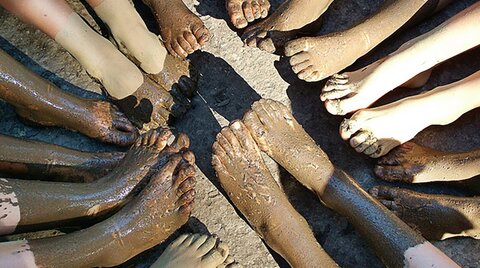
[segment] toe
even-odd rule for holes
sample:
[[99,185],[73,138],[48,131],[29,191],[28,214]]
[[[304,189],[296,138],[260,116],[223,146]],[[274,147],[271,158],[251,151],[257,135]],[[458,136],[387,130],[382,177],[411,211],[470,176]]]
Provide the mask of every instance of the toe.
[[[361,153],[363,152],[368,148],[373,145],[376,141],[376,140],[372,138],[368,135],[364,141],[356,146],[355,148],[354,146],[355,151],[359,152],[357,153]],[[365,153],[366,155],[366,152]]]
[[171,44],[172,48],[178,56],[182,58],[186,58],[188,55],[188,54],[182,47],[178,42],[177,40],[172,40]]
[[244,149],[248,150],[252,150],[259,151],[252,136],[251,136],[246,127],[240,120],[236,120],[231,123],[230,128],[238,140],[240,144]]
[[276,50],[275,44],[271,38],[265,38],[258,41],[257,42],[257,47],[263,51],[270,53],[274,53]]
[[271,6],[269,1],[267,0],[260,0],[261,13],[261,17],[264,18],[268,16],[268,14],[270,7]]
[[183,35],[178,37],[177,40],[177,41],[183,50],[188,54],[190,54],[194,52],[194,50],[193,48],[187,40],[185,39],[184,35],[189,32],[184,32],[184,34]]
[[374,143],[364,150],[364,153],[369,156],[372,157],[374,157],[371,155],[373,155],[378,151],[379,145],[377,142],[374,142]]
[[263,149],[261,150],[267,149],[260,146],[265,143],[263,142],[266,131],[266,130],[264,126],[261,122],[256,113],[256,112],[250,110],[244,115],[243,120],[244,124],[252,135],[257,144]]
[[366,142],[370,137],[370,133],[368,132],[362,131],[350,139],[350,145],[354,148],[355,148]]
[[202,24],[198,29],[194,29],[193,32],[199,45],[199,46],[203,46],[210,38],[210,34],[208,29]]
[[201,235],[197,234],[188,234],[188,235],[180,245],[184,247],[190,247],[193,242]]
[[[238,140],[232,131],[229,127],[224,127],[221,131],[221,133],[223,136],[227,141],[230,146],[232,153],[236,154],[240,154],[241,152],[241,146]],[[224,149],[226,149],[225,146]]]
[[349,86],[347,85],[337,85],[337,90],[327,91],[328,92],[323,92],[320,97],[321,101],[333,100],[342,98],[352,93]]
[[179,170],[176,176],[174,183],[174,187],[179,187],[179,185],[189,178],[190,178],[194,177],[196,173],[196,169],[191,165],[185,162],[180,165]]
[[341,124],[340,127],[340,134],[343,140],[347,140],[350,139],[351,136],[361,129],[361,128],[360,124],[356,121],[352,119],[344,119]]
[[[193,209],[194,203],[194,201],[193,201],[188,204],[186,204],[180,207],[179,209],[179,213],[187,217],[190,215]],[[185,220],[189,220],[187,219],[189,218],[185,219]]]
[[217,243],[218,240],[216,236],[209,236],[203,244],[198,248],[197,252],[200,256],[204,256],[205,255],[213,249]]
[[327,99],[324,104],[326,109],[330,114],[335,115],[343,115],[345,114],[343,110],[341,108],[341,104],[342,100],[336,99]]
[[296,64],[294,65],[292,65],[292,69],[295,74],[298,74],[305,69],[311,66],[312,66],[312,64],[309,59],[308,59],[304,61]]
[[188,163],[193,166],[195,163],[195,156],[193,152],[191,151],[184,151],[182,154],[182,156],[183,160],[187,162]]
[[187,192],[195,187],[196,183],[196,181],[194,177],[192,177],[187,179],[180,184],[178,188],[178,195],[180,196]]
[[[214,167],[218,166],[219,167],[223,167],[222,162],[227,161],[229,158],[227,154],[223,148],[217,140],[212,146],[213,155],[212,159],[212,163],[214,166]],[[217,137],[218,139],[218,134]]]
[[[302,52],[300,53],[295,55],[290,58],[289,62],[292,67],[296,65],[310,60],[310,56],[308,52]],[[309,65],[311,65],[310,63]]]
[[285,54],[287,57],[291,57],[296,54],[306,51],[308,48],[308,39],[304,38],[301,38],[297,39],[287,42],[285,46]]
[[[217,136],[216,140],[217,144],[221,147],[228,157],[229,158],[234,158],[234,150],[232,146],[228,141],[223,134],[223,129]],[[218,150],[221,152],[223,151]]]
[[[208,235],[199,235],[199,237],[192,243],[191,247],[195,249],[196,250],[206,242],[209,237]],[[198,254],[198,256],[203,256],[199,254]]]
[[261,18],[262,15],[261,10],[260,4],[256,1],[252,1],[252,9],[254,17],[254,19],[258,19]]
[[120,146],[128,146],[134,143],[138,137],[138,133],[137,131],[131,132],[124,132],[116,130],[112,130],[108,132],[106,136],[102,137],[102,141],[108,143],[114,144]]
[[252,5],[253,4],[249,1],[245,1],[242,6],[243,11],[245,18],[248,22],[253,22],[255,19],[253,12]]
[[136,130],[135,126],[120,112],[117,112],[113,114],[113,119],[112,126],[116,129],[125,132],[135,132]]
[[245,19],[241,5],[237,2],[233,1],[229,1],[227,5],[227,9],[231,21],[234,26],[239,29],[246,27],[248,24],[247,20]]
[[177,205],[179,206],[183,206],[187,204],[190,204],[194,199],[196,194],[194,189],[192,189],[181,195],[179,199],[177,201]]
[[223,263],[226,258],[226,256],[222,255],[222,252],[216,249],[213,249],[202,258],[202,264],[208,267],[215,267]]
[[297,74],[298,78],[304,80],[311,75],[312,75],[312,73],[316,71],[314,66],[312,65],[310,65],[304,68],[300,71]]
[[376,167],[375,165],[374,171],[375,175],[380,178],[387,181],[406,181],[406,177],[408,178],[407,174],[405,174],[405,170],[400,166],[381,166],[377,165]]
[[197,38],[194,36],[192,32],[184,32],[183,37],[188,43],[193,50],[197,50],[200,49],[200,46],[198,42],[197,43]]
[[252,106],[252,110],[257,114],[257,116],[264,127],[268,128],[272,128],[274,124],[274,118],[271,113],[269,107],[266,100],[265,99],[261,99],[253,104]]
[[191,236],[191,234],[183,234],[181,235],[171,243],[169,244],[167,248],[168,248],[172,249],[177,247],[181,245],[187,238]]

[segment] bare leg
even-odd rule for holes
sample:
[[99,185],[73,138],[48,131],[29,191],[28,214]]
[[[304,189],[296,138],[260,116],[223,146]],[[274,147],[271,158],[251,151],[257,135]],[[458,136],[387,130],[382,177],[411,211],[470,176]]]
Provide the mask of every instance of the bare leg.
[[453,237],[471,237],[476,239],[480,239],[480,197],[459,197],[440,195],[426,194],[399,188],[393,188],[385,186],[371,188],[369,192],[396,215],[415,229],[420,231],[428,240],[441,240]]
[[410,140],[419,132],[430,125],[446,125],[452,123],[464,113],[480,106],[480,99],[479,95],[480,83],[480,71],[479,71],[460,81],[447,85],[436,88],[428,92],[419,95],[406,98],[383,106],[359,111],[353,115],[350,119],[345,119],[340,126],[340,131],[341,137],[345,140],[350,139],[350,144],[358,152],[362,152],[372,157],[377,158],[386,154],[393,148]]
[[298,32],[310,28],[318,28],[319,23],[315,23],[334,0],[287,0],[272,14],[264,20],[253,25],[246,29],[242,36],[242,38],[247,45],[251,47],[257,47],[267,52],[274,53],[284,46],[286,42],[294,38]]
[[281,165],[298,180],[309,189],[317,194],[324,204],[343,215],[362,233],[364,238],[368,241],[382,261],[389,267],[399,267],[413,265],[410,267],[425,267],[433,265],[439,265],[439,267],[458,267],[453,261],[415,232],[362,189],[359,184],[344,172],[335,168],[326,155],[303,129],[284,105],[278,102],[263,99],[253,104],[251,111],[247,112],[243,120],[261,149]]
[[156,74],[162,71],[167,51],[163,46],[157,36],[148,30],[144,22],[131,3],[127,0],[87,0],[90,6],[94,9],[96,13],[108,26],[111,31],[119,49],[136,63],[137,63],[142,70],[150,74]]
[[119,112],[117,108],[109,103],[101,101],[86,100],[64,92],[51,83],[30,71],[3,51],[0,50],[0,98],[15,106],[18,114],[25,119],[42,125],[63,127],[80,132],[90,137],[106,142],[124,146],[132,144],[135,140],[138,132],[123,114]]
[[375,167],[375,173],[379,178],[389,181],[397,181],[409,183],[417,183],[466,180],[480,174],[480,150],[475,150],[467,152],[445,152],[432,149],[422,146],[412,142],[407,142],[396,148],[380,159]]
[[[117,104],[133,123],[139,127],[143,127],[145,131],[161,126],[166,126],[170,113],[178,116],[187,109],[180,103],[175,104],[172,96],[163,87],[159,86],[142,74],[142,72],[107,40],[98,34],[88,25],[68,6],[64,0],[53,0],[46,3],[41,0],[0,0],[0,5],[19,17],[26,22],[32,24],[47,34],[60,44],[78,60],[91,76],[100,81],[110,96],[114,99],[123,100]],[[182,108],[176,109],[177,105]]]
[[230,18],[231,22],[235,27],[239,29],[243,28],[247,26],[249,22],[253,22],[254,20],[267,17],[270,7],[271,6],[269,0],[226,0],[226,8]]
[[175,268],[188,267],[211,268],[223,268],[225,267],[232,268],[236,266],[233,257],[229,256],[229,249],[227,245],[219,240],[216,236],[212,236],[197,234],[184,234],[179,237],[169,245],[155,263],[150,268]]
[[165,163],[169,156],[175,153],[171,148],[164,149],[171,134],[167,129],[159,133],[153,131],[138,139],[136,143],[117,167],[111,173],[92,183],[66,183],[35,181],[28,181],[12,179],[1,179],[0,184],[0,194],[3,206],[8,212],[5,218],[0,219],[0,234],[7,234],[14,231],[27,231],[54,225],[67,221],[98,216],[123,203],[132,190],[143,180],[149,176],[157,168]]
[[165,43],[166,47],[171,54],[182,58],[186,58],[190,54],[199,49],[209,40],[209,31],[204,25],[200,18],[190,11],[185,5],[182,0],[176,0],[172,1],[164,0],[143,0],[151,9],[155,16],[160,29],[162,39]]
[[433,13],[451,0],[442,1],[434,0],[402,0],[400,1],[389,1],[379,12],[352,28],[344,31],[317,37],[307,37],[301,38],[288,42],[285,47],[285,54],[291,58],[290,63],[294,72],[302,79],[306,81],[318,81],[324,79],[333,74],[340,71],[353,63],[359,58],[367,53],[407,23],[420,20]]
[[[381,60],[381,64],[371,64],[372,70],[364,69],[351,73],[334,76],[330,81],[331,86],[327,86],[323,91],[333,95],[328,98],[324,95],[325,105],[328,111],[333,114],[343,115],[369,106],[385,94],[406,82],[417,75],[430,69],[439,63],[459,54],[480,44],[480,39],[476,25],[480,14],[480,3],[476,3],[448,20],[431,31],[420,36],[404,44],[394,53]],[[398,72],[401,68],[402,72]],[[455,41],[462,40],[462,42]]]
[[[270,247],[280,254],[293,267],[337,267],[335,263],[324,251],[316,240],[306,221],[293,207],[284,193],[278,186],[268,170],[253,139],[244,125],[239,121],[235,121],[230,126],[225,128],[217,135],[217,139],[213,146],[213,154],[212,163],[222,186],[228,194],[231,200],[247,219],[251,225]],[[297,239],[300,235],[301,239]]]
[[182,160],[182,156],[176,155],[157,173],[153,177],[144,190],[134,199],[113,216],[102,222],[80,231],[61,236],[35,240],[0,243],[0,262],[12,264],[8,267],[109,267],[121,264],[139,253],[152,247],[163,241],[187,221],[191,211],[194,194],[193,188],[186,182],[192,178],[187,170],[193,169],[193,162],[188,163]]

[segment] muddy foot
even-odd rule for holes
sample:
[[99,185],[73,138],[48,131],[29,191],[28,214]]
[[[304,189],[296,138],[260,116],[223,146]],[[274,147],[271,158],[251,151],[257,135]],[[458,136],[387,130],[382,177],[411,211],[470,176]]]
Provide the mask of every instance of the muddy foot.
[[[321,263],[325,267],[335,264],[318,244],[305,220],[292,206],[283,192],[272,177],[264,162],[259,149],[247,128],[241,121],[233,121],[229,127],[225,127],[218,135],[213,147],[212,163],[222,186],[231,200],[247,219],[250,224],[269,246],[285,258],[292,267],[314,267]],[[296,242],[294,247],[292,243],[300,233],[303,241]]]
[[143,0],[151,9],[155,16],[160,30],[162,40],[170,54],[182,58],[186,58],[190,54],[199,49],[209,40],[210,35],[208,30],[204,25],[200,18],[190,11],[185,5],[182,0],[175,0],[171,1],[163,0]]
[[230,18],[230,20],[235,27],[239,29],[246,27],[248,23],[258,19],[267,17],[270,7],[269,0],[226,0],[226,8]]
[[193,188],[195,170],[193,166],[193,157],[191,152],[185,152],[183,158],[179,155],[172,156],[168,162],[158,173],[153,175],[149,183],[138,196],[113,216],[105,221],[90,228],[100,230],[102,234],[107,234],[111,241],[107,241],[102,253],[102,258],[96,266],[114,266],[122,263],[141,252],[154,246],[163,241],[187,221],[192,209],[195,192]]
[[[179,237],[168,246],[156,262],[150,267],[157,268],[170,268],[187,267],[210,268],[216,268],[222,265],[222,267],[233,267],[233,258],[229,256],[229,249],[227,245],[219,240],[216,236],[212,236],[197,234],[184,234]],[[229,259],[227,264],[227,258]]]
[[282,49],[286,42],[292,39],[302,32],[309,32],[317,30],[320,26],[319,16],[325,11],[332,1],[320,1],[323,3],[317,3],[313,4],[309,1],[286,1],[270,16],[246,29],[242,36],[242,38],[247,45],[251,47],[257,47],[270,53],[278,52]]
[[143,84],[132,95],[120,100],[113,100],[116,104],[143,133],[149,130],[168,126],[170,115],[177,117],[179,117],[185,113],[188,107],[182,103],[177,101],[170,93],[147,77],[145,75]]
[[[376,101],[386,93],[385,91],[377,90],[373,88],[365,87],[363,82],[367,79],[384,60],[384,58],[356,71],[333,75],[327,82],[324,88],[322,89],[321,100],[325,102],[325,106],[328,112],[335,115],[344,115],[351,112],[368,107]],[[422,87],[428,80],[432,70],[428,70],[416,76],[405,83],[400,87],[407,88],[415,88]]]
[[[16,111],[19,116],[28,121],[45,126],[55,126],[62,127],[79,132],[89,137],[99,140],[103,142],[110,143],[122,146],[127,146],[133,143],[138,136],[138,132],[129,120],[119,110],[116,106],[104,101],[82,100],[82,104],[75,107],[59,107],[59,109],[54,109],[41,111],[24,108],[17,107]],[[72,102],[68,104],[77,103],[78,102]]]
[[441,240],[458,236],[468,236],[476,239],[480,239],[480,224],[479,220],[480,214],[480,199],[476,197],[471,198],[426,194],[398,188],[393,188],[385,186],[377,186],[369,190],[369,193],[376,198],[399,217],[410,225],[415,229],[420,231],[424,237],[430,240]]
[[325,185],[326,181],[318,181],[324,178],[329,178],[333,171],[333,167],[329,160],[327,155],[321,150],[295,119],[287,107],[280,103],[269,99],[262,99],[252,104],[252,110],[247,112],[244,117],[243,121],[251,133],[261,150],[265,152],[288,171],[296,178],[309,178],[310,181],[301,181],[309,190],[319,189],[321,185]]

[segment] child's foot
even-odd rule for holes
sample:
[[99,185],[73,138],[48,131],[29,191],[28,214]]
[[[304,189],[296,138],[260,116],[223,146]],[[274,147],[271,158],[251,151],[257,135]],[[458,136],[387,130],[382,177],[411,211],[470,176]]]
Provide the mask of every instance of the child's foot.
[[458,236],[468,236],[476,239],[480,239],[480,199],[476,197],[459,197],[440,195],[426,194],[399,188],[395,188],[384,186],[377,186],[370,189],[370,193],[395,214],[415,229],[420,231],[424,237],[430,240],[441,240]]
[[185,58],[190,54],[199,49],[209,40],[210,35],[208,30],[204,25],[200,18],[190,11],[185,5],[182,0],[143,0],[151,9],[155,16],[160,30],[162,40],[164,43],[169,53],[180,58]]
[[235,27],[239,29],[246,27],[248,23],[258,19],[267,17],[270,7],[269,0],[226,0],[226,8],[230,18],[230,20]]
[[310,1],[293,1],[289,0],[284,3],[270,16],[246,29],[242,36],[242,38],[247,45],[251,47],[257,47],[267,52],[274,53],[284,46],[286,42],[295,37],[300,31],[311,31],[319,26],[315,23],[328,7],[332,1],[329,0],[321,1],[321,3],[313,3]]
[[179,237],[169,245],[157,260],[151,267],[154,268],[179,268],[184,267],[207,268],[230,267],[234,267],[233,262],[234,262],[233,258],[229,256],[229,249],[227,245],[214,236],[203,235],[199,234],[184,234]]

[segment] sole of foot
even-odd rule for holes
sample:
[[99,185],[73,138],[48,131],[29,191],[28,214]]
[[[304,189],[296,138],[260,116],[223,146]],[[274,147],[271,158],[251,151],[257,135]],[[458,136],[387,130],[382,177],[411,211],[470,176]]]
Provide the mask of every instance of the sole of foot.
[[235,28],[240,29],[245,28],[249,23],[254,21],[258,19],[267,18],[269,10],[271,6],[269,0],[226,0],[225,5],[231,22]]
[[[138,136],[138,132],[133,125],[127,118],[116,106],[104,101],[89,100],[85,100],[80,107],[66,107],[45,112],[35,111],[28,109],[16,108],[17,114],[23,119],[29,122],[45,126],[53,126],[64,127],[70,130],[79,132],[87,136],[104,142],[122,146],[127,146],[132,144]],[[81,110],[83,112],[72,112]]]
[[[325,102],[325,106],[328,112],[334,115],[344,115],[362,109],[367,108],[384,95],[393,89],[380,88],[380,89],[368,86],[368,77],[373,74],[375,70],[385,59],[382,59],[356,71],[352,72],[347,72],[333,75],[327,82],[322,90],[321,100]],[[416,76],[399,87],[404,88],[418,88],[424,86],[430,77],[432,70],[428,70]]]
[[162,254],[151,267],[156,268],[196,267],[209,268],[222,268],[226,267],[230,268],[239,267],[234,260],[229,254],[229,249],[227,245],[219,240],[216,236],[212,236],[199,234],[183,234],[171,243],[168,246]]
[[453,237],[464,236],[480,239],[480,223],[478,220],[480,213],[479,207],[480,201],[477,197],[469,198],[440,195],[426,194],[404,189],[384,186],[376,186],[369,190],[370,194],[376,198],[384,205],[413,228],[421,232],[424,237],[430,240],[441,240]]

